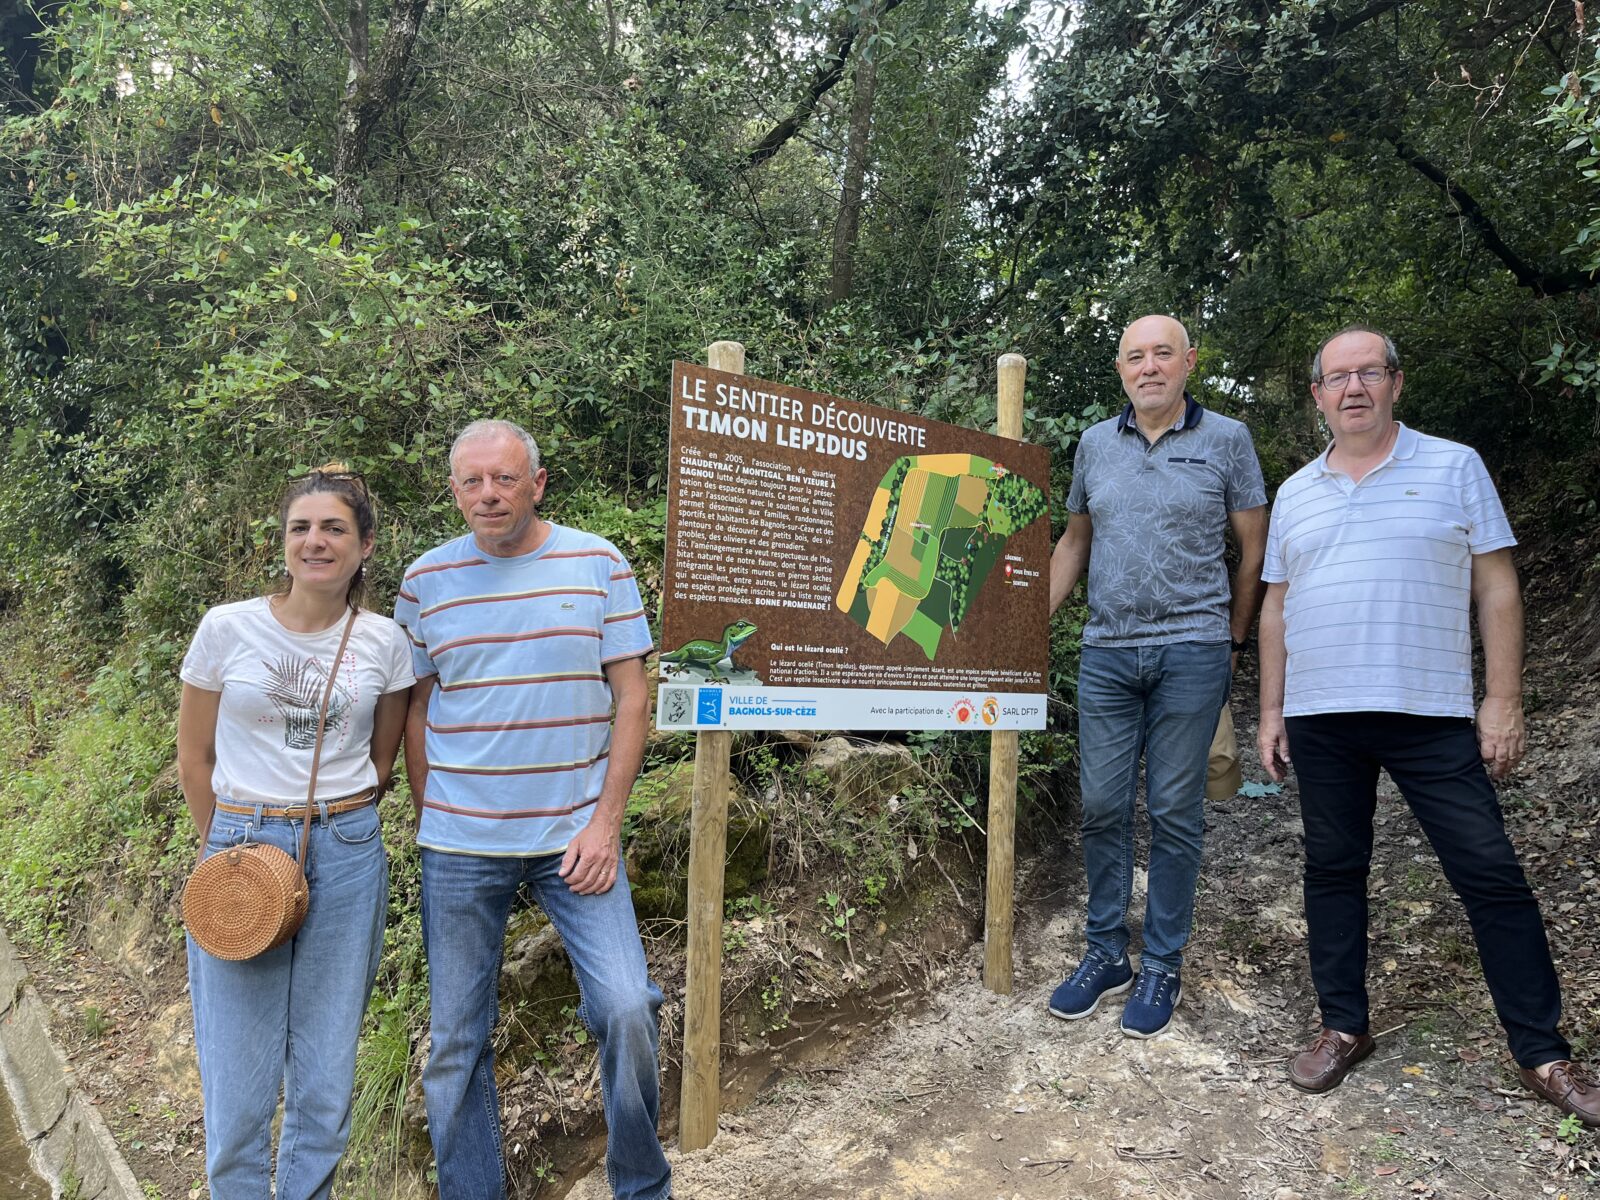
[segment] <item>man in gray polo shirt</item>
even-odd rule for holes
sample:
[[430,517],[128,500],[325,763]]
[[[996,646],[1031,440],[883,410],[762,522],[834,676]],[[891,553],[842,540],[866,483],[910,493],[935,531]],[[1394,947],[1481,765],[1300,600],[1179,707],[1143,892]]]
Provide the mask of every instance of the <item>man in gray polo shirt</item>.
[[[1126,1002],[1120,1028],[1131,1037],[1151,1037],[1165,1029],[1180,998],[1182,954],[1190,932],[1201,849],[1208,750],[1230,685],[1232,654],[1244,649],[1259,603],[1266,528],[1265,491],[1251,437],[1243,423],[1201,408],[1184,390],[1197,356],[1181,323],[1156,314],[1134,321],[1122,334],[1116,365],[1128,402],[1120,415],[1089,428],[1079,442],[1068,501],[1069,522],[1051,560],[1051,612],[1066,599],[1087,567],[1089,620],[1083,632],[1078,692],[1082,835],[1088,890],[1084,959],[1051,997],[1050,1012],[1067,1020],[1090,1016],[1102,998],[1134,988],[1127,921],[1134,870],[1133,825],[1140,755],[1145,758],[1147,809],[1152,829],[1141,961],[1134,995]],[[1233,528],[1241,559],[1230,586],[1224,559],[1225,529]]]
[[[1312,394],[1333,436],[1327,451],[1284,483],[1274,503],[1264,577],[1270,585],[1262,615],[1259,750],[1270,777],[1281,779],[1293,754],[1304,828],[1304,894],[1311,971],[1322,1014],[1322,1030],[1289,1065],[1289,1081],[1308,1092],[1329,1091],[1376,1047],[1367,1023],[1367,894],[1378,771],[1386,770],[1409,804],[1466,909],[1488,986],[1526,1087],[1589,1125],[1600,1126],[1600,1084],[1571,1060],[1571,1048],[1559,1032],[1560,992],[1538,907],[1507,836],[1489,772],[1502,777],[1514,767],[1526,746],[1522,703],[1523,611],[1511,548],[1516,542],[1484,465],[1471,448],[1407,428],[1393,417],[1405,380],[1394,343],[1378,329],[1352,325],[1324,341],[1312,362]],[[1469,602],[1476,608],[1484,652],[1485,693],[1474,722]]]

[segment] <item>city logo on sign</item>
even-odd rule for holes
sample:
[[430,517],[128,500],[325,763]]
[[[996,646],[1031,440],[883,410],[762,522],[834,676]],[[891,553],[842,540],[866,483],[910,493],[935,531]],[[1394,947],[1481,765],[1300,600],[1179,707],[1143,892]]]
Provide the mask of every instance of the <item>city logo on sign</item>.
[[984,699],[981,708],[981,716],[984,723],[990,727],[996,724],[1000,715],[1000,709],[998,701],[995,697],[991,696]]
[[722,721],[722,690],[718,688],[700,688],[697,692],[697,724],[709,724],[720,725]]

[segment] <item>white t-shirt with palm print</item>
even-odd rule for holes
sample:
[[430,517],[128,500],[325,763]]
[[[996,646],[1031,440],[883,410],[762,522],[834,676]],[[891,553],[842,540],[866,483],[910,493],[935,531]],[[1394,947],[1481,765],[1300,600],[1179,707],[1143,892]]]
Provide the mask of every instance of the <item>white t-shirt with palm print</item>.
[[[298,804],[306,799],[321,702],[347,617],[314,634],[288,631],[273,615],[266,596],[210,608],[204,615],[179,670],[183,682],[221,695],[215,738],[216,763],[212,781],[217,796],[242,803]],[[342,797],[377,785],[377,775],[369,754],[377,697],[408,688],[415,682],[410,645],[402,629],[387,616],[361,611],[336,672],[318,775],[318,799]]]

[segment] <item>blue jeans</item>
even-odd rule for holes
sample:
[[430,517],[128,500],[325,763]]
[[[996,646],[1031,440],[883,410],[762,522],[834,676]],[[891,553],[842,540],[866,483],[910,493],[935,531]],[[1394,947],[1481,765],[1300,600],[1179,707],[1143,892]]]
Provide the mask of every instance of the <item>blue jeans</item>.
[[604,1112],[608,1130],[606,1175],[617,1200],[659,1200],[670,1195],[670,1170],[656,1133],[659,1105],[658,1012],[664,996],[650,980],[625,873],[602,895],[577,896],[557,874],[562,856],[488,857],[421,850],[424,940],[429,966],[431,1005],[431,1051],[423,1076],[423,1089],[437,1169],[440,1200],[504,1200],[505,1168],[491,1037],[498,1018],[499,976],[508,917],[518,889],[526,884],[564,943],[580,987],[579,1015],[597,1041]]
[[[204,1106],[207,1169],[212,1200],[265,1200],[272,1195],[271,1127],[281,1085],[285,1104],[277,1157],[276,1200],[327,1200],[349,1136],[358,1037],[381,953],[388,894],[387,864],[375,805],[313,821],[306,865],[310,901],[306,920],[292,940],[254,959],[238,962],[215,959],[188,939],[189,980]],[[296,856],[301,822],[216,811],[210,831],[205,856],[245,842],[268,843]]]
[[1185,642],[1137,647],[1082,647],[1078,690],[1080,779],[1082,795],[1082,835],[1088,890],[1085,930],[1088,946],[1117,961],[1131,942],[1126,922],[1134,870],[1134,812],[1141,752],[1146,763],[1146,800],[1151,836],[1142,962],[1177,972],[1192,925],[1195,887],[1201,861],[1208,752],[1231,681],[1230,644]]

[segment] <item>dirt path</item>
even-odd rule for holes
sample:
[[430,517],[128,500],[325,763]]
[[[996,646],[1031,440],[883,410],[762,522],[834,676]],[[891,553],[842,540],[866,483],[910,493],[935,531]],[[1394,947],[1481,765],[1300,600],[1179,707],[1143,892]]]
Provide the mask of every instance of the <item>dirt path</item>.
[[[1122,1037],[1114,1002],[1086,1021],[1067,1023],[1048,1016],[1044,1000],[1077,955],[1083,900],[1083,872],[1075,850],[1033,861],[1021,891],[1015,995],[997,998],[979,987],[980,946],[945,971],[927,1007],[888,1023],[835,1067],[774,1076],[753,1105],[727,1116],[712,1148],[674,1158],[677,1195],[703,1200],[779,1197],[1113,1198],[1477,1197],[1600,1196],[1600,1146],[1594,1133],[1558,1138],[1556,1114],[1521,1091],[1483,985],[1463,914],[1404,803],[1390,790],[1380,806],[1373,895],[1372,993],[1380,1050],[1337,1091],[1318,1098],[1299,1093],[1284,1081],[1284,1057],[1315,1029],[1316,1011],[1304,960],[1297,800],[1291,788],[1211,806],[1197,926],[1175,1028],[1151,1043]],[[1567,1032],[1591,1059],[1600,1056],[1600,991],[1590,945],[1600,928],[1593,795],[1600,773],[1594,681],[1553,662],[1533,722],[1531,759],[1505,794],[1508,820],[1543,904],[1567,995]],[[572,1190],[573,1200],[599,1200],[609,1194],[597,1173]],[[1240,739],[1253,746],[1254,721],[1244,717]]]

